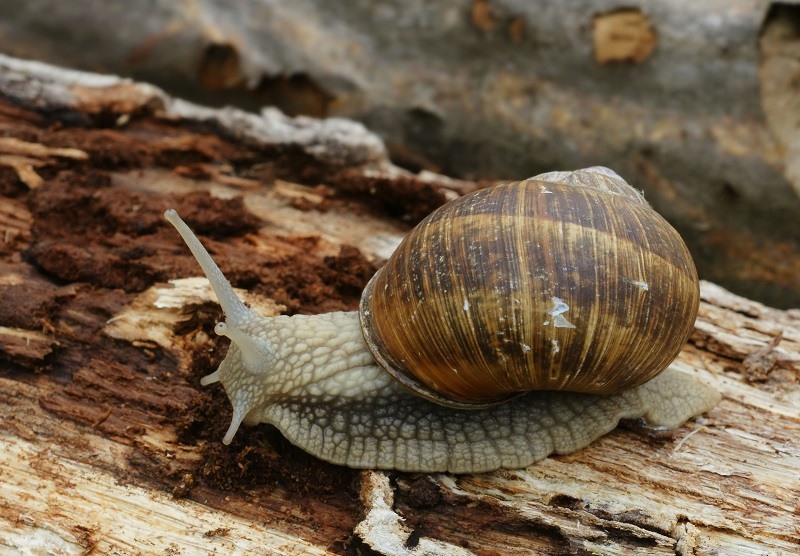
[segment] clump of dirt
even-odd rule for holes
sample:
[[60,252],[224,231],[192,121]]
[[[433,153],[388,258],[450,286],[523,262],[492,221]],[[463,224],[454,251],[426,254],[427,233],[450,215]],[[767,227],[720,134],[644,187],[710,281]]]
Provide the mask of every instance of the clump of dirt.
[[3,326],[31,330],[41,330],[46,327],[48,322],[52,320],[54,314],[64,301],[75,294],[74,288],[66,287],[57,287],[43,277],[32,267],[26,264],[12,264],[0,261],[0,276],[5,277],[0,284],[0,322]]
[[430,508],[439,504],[442,500],[442,496],[439,487],[426,477],[418,477],[410,483],[408,492],[409,496],[409,504],[414,507],[419,508]]
[[331,272],[325,274],[322,281],[335,288],[337,292],[344,296],[360,298],[361,293],[368,282],[377,270],[373,264],[369,262],[357,248],[348,245],[344,245],[337,256],[324,258],[324,263]]
[[418,179],[412,176],[404,178],[366,177],[361,173],[347,169],[338,173],[332,183],[339,195],[364,202],[381,212],[408,222],[416,223],[447,201],[443,192],[432,184]]
[[[357,471],[320,461],[289,443],[272,427],[264,425],[241,429],[230,445],[226,447],[219,442],[209,442],[204,446],[202,454],[203,463],[199,474],[204,482],[212,486],[226,490],[244,490],[269,484],[278,484],[304,497],[344,495],[354,500],[357,494],[354,487],[357,477]],[[220,436],[227,427],[227,421],[222,428]]]
[[193,317],[179,333],[191,333],[199,331],[209,340],[196,346],[192,354],[187,381],[197,389],[200,396],[196,405],[187,408],[182,412],[172,416],[175,424],[178,441],[184,444],[190,445],[207,440],[218,442],[225,432],[232,413],[231,407],[223,388],[218,384],[207,387],[200,386],[200,379],[216,370],[224,358],[230,342],[227,338],[216,336],[213,331],[214,325],[224,319],[219,307],[199,308]]
[[25,255],[33,264],[65,283],[87,282],[99,287],[119,289],[129,292],[140,292],[156,283],[170,278],[171,265],[167,255],[173,248],[177,235],[163,217],[164,208],[177,207],[189,224],[213,238],[234,237],[257,231],[261,222],[245,209],[241,198],[222,200],[203,192],[165,196],[137,192],[111,187],[110,177],[101,171],[65,171],[29,194],[28,202],[34,221],[32,228],[33,242]]
[[43,270],[65,282],[88,282],[99,286],[124,290],[130,292],[141,292],[161,278],[152,272],[150,267],[132,262],[117,254],[87,251],[80,246],[58,242],[36,242],[28,252],[29,258]]
[[243,198],[239,197],[224,199],[213,197],[206,191],[198,191],[176,198],[175,208],[195,233],[218,239],[243,236],[248,233],[257,233],[263,223],[245,208]]
[[[270,237],[270,243],[274,242],[277,253],[265,254],[246,242],[238,243],[233,246],[227,243],[217,243],[201,237],[232,285],[266,296],[287,307],[286,314],[306,314],[357,309],[361,292],[377,267],[366,259],[355,247],[343,246],[337,256],[328,256],[316,254],[321,249],[318,237]],[[169,276],[182,277],[198,275],[197,264],[186,249],[178,248],[172,267],[178,269]],[[181,240],[176,238],[176,244]]]

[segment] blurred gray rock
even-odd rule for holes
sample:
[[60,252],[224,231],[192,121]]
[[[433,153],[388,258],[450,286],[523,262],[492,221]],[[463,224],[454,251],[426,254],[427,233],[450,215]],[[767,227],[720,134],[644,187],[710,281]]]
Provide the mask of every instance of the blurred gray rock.
[[361,121],[383,137],[395,162],[415,170],[427,169],[470,179],[521,178],[545,171],[601,164],[609,166],[645,191],[647,199],[678,228],[692,249],[703,277],[777,306],[800,306],[800,4],[792,0],[779,4],[734,0],[715,2],[581,0],[567,3],[517,0],[355,0],[350,2],[241,0],[106,2],[95,0],[3,0],[0,12],[0,51],[94,71],[119,73],[159,84],[171,93],[212,105],[232,103],[254,111],[271,104],[290,114],[349,117]]

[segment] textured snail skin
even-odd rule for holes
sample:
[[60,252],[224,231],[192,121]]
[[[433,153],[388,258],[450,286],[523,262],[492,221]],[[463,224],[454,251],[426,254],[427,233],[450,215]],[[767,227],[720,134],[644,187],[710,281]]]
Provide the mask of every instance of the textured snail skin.
[[271,423],[292,443],[321,459],[355,468],[390,469],[414,472],[435,472],[470,473],[527,466],[553,453],[564,454],[580,449],[617,426],[619,420],[642,418],[653,428],[675,429],[691,417],[715,406],[719,395],[682,372],[670,369],[645,384],[620,394],[605,396],[564,392],[533,392],[501,405],[481,410],[454,409],[435,404],[410,392],[375,363],[364,344],[357,312],[341,312],[310,316],[260,318],[242,323],[242,329],[275,345],[278,363],[269,372],[254,375],[241,364],[241,350],[233,342],[217,373],[234,406],[234,417],[224,441],[230,442],[241,420],[244,424]]
[[310,316],[262,317],[242,304],[211,257],[173,209],[164,215],[176,227],[209,279],[227,319],[216,327],[217,333],[231,338],[231,346],[219,369],[201,381],[205,385],[220,381],[233,405],[233,418],[222,442],[229,444],[241,424],[269,423],[277,427],[288,440],[313,455],[330,462],[356,468],[393,469],[405,471],[467,473],[528,466],[552,453],[567,453],[580,449],[614,428],[621,419],[643,419],[650,428],[673,429],[718,404],[719,394],[690,376],[670,368],[649,381],[621,393],[606,395],[566,392],[533,392],[500,405],[476,410],[445,407],[418,396],[400,384],[378,365],[365,343],[358,312],[341,312]]

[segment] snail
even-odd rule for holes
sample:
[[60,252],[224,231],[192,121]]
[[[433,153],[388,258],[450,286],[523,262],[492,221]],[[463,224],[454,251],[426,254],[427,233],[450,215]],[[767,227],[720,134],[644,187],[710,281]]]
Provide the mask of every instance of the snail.
[[356,468],[398,469],[403,471],[468,473],[527,466],[551,454],[575,452],[616,427],[620,419],[636,419],[652,428],[672,430],[717,404],[718,392],[670,366],[691,333],[699,304],[699,283],[692,258],[677,232],[645,202],[644,197],[608,168],[596,167],[570,172],[554,172],[473,192],[438,208],[412,230],[365,288],[358,311],[262,318],[239,299],[210,255],[174,210],[164,212],[206,273],[226,317],[214,330],[232,341],[220,368],[201,380],[202,385],[221,382],[233,406],[233,417],[222,442],[229,444],[241,424],[272,423],[291,443],[324,460]]

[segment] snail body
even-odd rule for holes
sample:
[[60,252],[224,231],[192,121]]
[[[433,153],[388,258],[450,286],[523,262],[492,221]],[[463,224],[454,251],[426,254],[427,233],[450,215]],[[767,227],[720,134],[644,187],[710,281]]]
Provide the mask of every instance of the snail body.
[[293,443],[321,459],[353,467],[428,472],[474,472],[526,466],[553,453],[567,453],[580,448],[614,428],[620,419],[643,419],[651,427],[671,429],[716,405],[720,395],[687,375],[668,367],[691,333],[699,301],[699,288],[693,262],[678,234],[649,207],[641,195],[608,169],[594,168],[574,172],[553,173],[476,192],[442,206],[414,228],[364,290],[360,311],[262,318],[240,301],[206,250],[173,210],[165,214],[187,243],[209,279],[227,318],[215,330],[233,341],[219,369],[202,380],[203,385],[221,381],[233,405],[233,419],[222,442],[230,443],[240,424],[272,423]]

